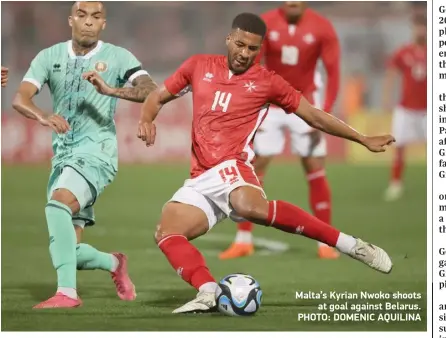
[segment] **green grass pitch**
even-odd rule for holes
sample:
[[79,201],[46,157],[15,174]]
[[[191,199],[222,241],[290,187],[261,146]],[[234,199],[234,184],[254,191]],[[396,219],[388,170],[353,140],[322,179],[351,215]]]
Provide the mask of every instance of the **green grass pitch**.
[[[256,228],[255,235],[289,245],[288,251],[266,255],[260,254],[237,260],[220,262],[216,256],[219,251],[226,248],[235,231],[235,226],[230,220],[217,225],[208,236],[193,242],[204,252],[209,266],[217,279],[234,272],[246,272],[258,279],[264,292],[263,306],[255,316],[247,318],[230,318],[220,314],[190,315],[174,315],[170,312],[195,296],[195,291],[181,280],[169,265],[153,241],[152,236],[162,206],[182,184],[188,173],[187,165],[122,166],[115,182],[107,189],[96,205],[97,225],[85,232],[85,241],[104,251],[122,251],[129,255],[129,269],[137,288],[138,297],[135,302],[122,302],[117,297],[109,274],[102,271],[84,271],[78,273],[78,291],[84,302],[84,307],[70,310],[42,311],[31,310],[32,306],[52,295],[55,290],[55,276],[48,252],[48,241],[44,213],[48,167],[2,167],[2,330],[170,330],[289,330],[294,331],[319,330],[380,330],[426,330],[426,167],[412,166],[406,170],[407,185],[404,198],[394,203],[383,203],[382,194],[387,182],[389,168],[374,166],[329,165],[328,174],[332,186],[334,225],[346,232],[362,238],[385,248],[394,260],[394,269],[390,275],[380,274],[347,257],[334,261],[321,261],[316,258],[316,243],[308,239],[283,233],[273,229]],[[325,302],[314,300],[296,300],[295,291],[372,292],[417,292],[422,294],[423,299],[401,303],[419,304],[422,322],[344,322],[298,321],[298,313],[317,313],[317,304]],[[269,198],[287,200],[308,209],[306,183],[298,164],[278,163],[271,168],[266,180],[266,191]]]

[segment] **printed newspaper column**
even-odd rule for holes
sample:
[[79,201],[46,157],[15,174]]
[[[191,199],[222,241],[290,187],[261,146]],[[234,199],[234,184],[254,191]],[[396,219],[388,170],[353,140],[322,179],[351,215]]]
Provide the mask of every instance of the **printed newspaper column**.
[[446,338],[446,220],[446,109],[446,3],[443,1],[433,1],[433,29],[432,33],[433,51],[433,75],[432,82],[433,86],[432,137],[432,162],[432,170],[433,194],[432,198],[433,218],[433,244],[432,248],[433,252],[432,270],[433,278],[433,300],[432,304],[433,308],[433,337]]

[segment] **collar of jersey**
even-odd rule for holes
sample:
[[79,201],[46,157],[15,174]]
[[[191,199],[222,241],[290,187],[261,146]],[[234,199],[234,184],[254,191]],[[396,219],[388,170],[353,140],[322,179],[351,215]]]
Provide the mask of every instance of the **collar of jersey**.
[[79,59],[89,59],[95,55],[101,48],[103,44],[103,41],[99,40],[96,47],[85,55],[81,56],[76,56],[73,50],[72,45],[72,40],[69,40],[67,44],[68,47],[68,51],[70,58],[74,59],[78,58]]

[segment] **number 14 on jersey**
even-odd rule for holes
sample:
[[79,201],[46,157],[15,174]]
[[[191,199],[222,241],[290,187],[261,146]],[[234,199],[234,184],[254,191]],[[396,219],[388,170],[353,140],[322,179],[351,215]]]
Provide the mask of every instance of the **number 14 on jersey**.
[[217,110],[217,107],[221,107],[222,111],[223,112],[227,112],[232,95],[231,93],[222,92],[220,91],[216,91],[215,94],[213,103],[211,108],[213,111]]

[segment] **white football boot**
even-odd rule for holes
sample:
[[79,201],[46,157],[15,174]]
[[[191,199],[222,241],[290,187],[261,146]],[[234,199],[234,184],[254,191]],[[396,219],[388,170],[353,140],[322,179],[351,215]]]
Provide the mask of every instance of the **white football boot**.
[[199,292],[195,299],[176,309],[171,313],[191,313],[210,312],[214,312],[216,309],[216,305],[215,292]]
[[372,268],[378,271],[385,273],[390,273],[392,269],[392,262],[388,254],[382,249],[376,246],[369,243],[365,242],[360,239],[356,238],[356,244],[353,248],[348,255],[355,259],[360,261]]

